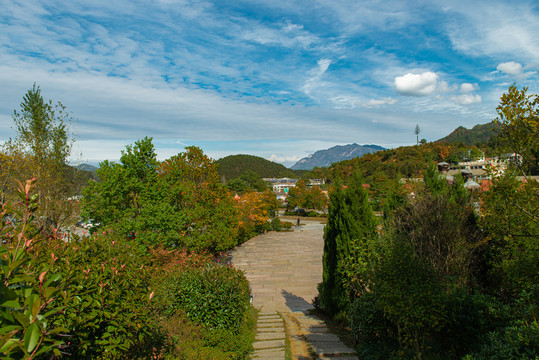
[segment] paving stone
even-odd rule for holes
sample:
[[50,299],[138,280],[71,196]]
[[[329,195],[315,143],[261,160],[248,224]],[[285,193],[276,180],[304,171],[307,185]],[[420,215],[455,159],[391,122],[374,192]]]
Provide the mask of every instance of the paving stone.
[[285,358],[285,350],[283,349],[261,349],[256,351],[255,351],[253,355],[253,359],[278,360],[281,360]]
[[278,340],[258,341],[254,342],[253,346],[255,350],[260,349],[271,349],[275,348],[284,347],[285,345],[285,341],[284,339],[280,339]]
[[284,331],[279,331],[281,332],[261,332],[257,333],[256,338],[256,340],[274,340],[285,339],[286,337],[286,335]]

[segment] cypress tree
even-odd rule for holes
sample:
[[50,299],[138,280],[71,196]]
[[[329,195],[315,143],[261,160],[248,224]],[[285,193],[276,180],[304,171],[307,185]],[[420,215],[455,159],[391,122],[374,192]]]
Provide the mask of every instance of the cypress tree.
[[319,294],[319,305],[322,310],[330,315],[334,315],[346,309],[351,300],[345,285],[347,278],[345,265],[347,260],[354,252],[354,247],[366,247],[369,241],[375,235],[376,223],[372,209],[368,201],[368,196],[359,176],[354,176],[347,188],[343,188],[342,184],[338,181],[331,195],[327,225],[324,230],[323,280],[318,286]]

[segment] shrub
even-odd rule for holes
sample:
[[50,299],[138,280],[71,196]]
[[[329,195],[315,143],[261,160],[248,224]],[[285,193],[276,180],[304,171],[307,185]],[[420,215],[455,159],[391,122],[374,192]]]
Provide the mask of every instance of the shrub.
[[152,310],[150,306],[151,294],[150,281],[145,258],[136,251],[137,245],[110,234],[101,234],[96,236],[79,238],[76,242],[51,241],[38,250],[39,258],[43,265],[48,263],[52,269],[65,274],[61,287],[67,295],[64,305],[65,309],[57,320],[58,324],[68,329],[70,333],[70,344],[65,350],[77,359],[109,358],[118,358],[132,347],[138,346],[150,340],[157,325],[152,320]]
[[[0,352],[8,358],[28,359],[43,356],[60,356],[60,347],[65,343],[57,335],[67,331],[55,321],[64,308],[62,302],[68,299],[66,295],[59,287],[63,277],[61,272],[52,271],[50,265],[39,270],[35,261],[31,254],[31,248],[42,239],[29,235],[30,231],[35,232],[32,222],[37,206],[37,197],[30,194],[35,181],[31,180],[20,186],[19,193],[20,203],[18,208],[13,208],[3,203],[0,212],[0,271]],[[17,226],[13,220],[13,214],[21,221]],[[12,219],[6,222],[8,218]]]
[[238,331],[231,331],[224,329],[209,331],[201,324],[197,324],[189,320],[185,313],[179,311],[169,318],[163,320],[161,324],[163,331],[167,334],[166,350],[166,354],[174,354],[173,357],[166,356],[165,358],[182,359],[188,360],[195,359],[221,360],[238,359],[247,359],[252,351],[252,345],[254,338],[256,323],[255,309],[251,308],[246,314],[246,318],[240,327]]
[[516,300],[512,307],[506,306],[504,316],[510,318],[505,327],[499,327],[488,334],[488,338],[484,343],[480,350],[474,355],[470,355],[465,358],[468,360],[476,359],[480,360],[493,359],[497,360],[506,359],[535,359],[539,358],[539,325],[537,319],[539,312],[537,305],[537,300],[539,297],[539,286],[535,285],[524,291],[520,295]]
[[351,329],[358,345],[360,349],[360,353],[365,357],[373,356],[376,358],[388,358],[390,353],[398,348],[395,338],[396,329],[393,326],[385,317],[383,312],[376,304],[376,296],[370,292],[362,295],[353,302],[348,312]]
[[190,269],[180,273],[170,282],[171,292],[175,298],[172,299],[174,308],[184,311],[188,318],[195,322],[201,323],[209,329],[238,329],[242,323],[246,312],[249,307],[249,284],[242,272],[231,267],[217,264],[210,264],[200,269]]
[[292,229],[291,228],[295,225],[291,222],[285,221],[286,222],[282,222],[282,225],[284,229],[288,231]]
[[272,219],[271,224],[272,230],[277,231],[281,231],[282,227],[282,223],[280,219],[277,216]]

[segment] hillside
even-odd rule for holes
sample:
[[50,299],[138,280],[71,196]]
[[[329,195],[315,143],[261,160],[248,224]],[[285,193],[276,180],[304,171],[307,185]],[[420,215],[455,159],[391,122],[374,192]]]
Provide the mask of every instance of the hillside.
[[338,177],[345,182],[353,174],[358,172],[366,183],[375,184],[383,179],[393,179],[421,177],[422,172],[430,165],[442,161],[453,163],[464,160],[469,154],[468,151],[473,147],[460,144],[442,143],[428,143],[423,145],[406,146],[365,155],[361,157],[334,163],[330,167],[317,169],[313,170],[313,177],[324,178],[327,182],[331,182]]
[[240,154],[242,155],[233,155],[222,158],[216,161],[218,165],[218,171],[221,178],[225,181],[229,181],[238,177],[248,170],[255,172],[260,178],[269,177],[293,177],[297,175],[294,172],[281,164],[275,163],[257,156]]
[[344,160],[348,160],[381,150],[386,150],[382,147],[377,145],[359,145],[354,143],[352,144],[341,146],[336,146],[329,149],[317,151],[307,157],[300,160],[290,168],[294,170],[310,170],[316,167],[327,167],[334,163],[339,162]]
[[456,144],[461,143],[465,145],[475,145],[486,144],[490,141],[492,137],[497,135],[499,133],[500,125],[493,122],[485,124],[479,124],[470,129],[461,126],[456,129],[450,134],[443,138],[438,140],[437,142],[442,143],[449,143]]
[[75,166],[75,168],[76,168],[83,171],[95,172],[98,168],[98,167],[88,164],[80,164]]

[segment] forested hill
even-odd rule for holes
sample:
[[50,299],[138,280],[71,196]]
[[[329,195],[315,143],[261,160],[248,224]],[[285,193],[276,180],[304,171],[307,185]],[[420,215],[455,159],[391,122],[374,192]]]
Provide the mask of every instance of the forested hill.
[[461,126],[456,129],[450,134],[443,138],[438,140],[437,142],[442,143],[451,143],[455,144],[460,143],[467,145],[474,145],[487,144],[492,138],[498,134],[500,129],[500,125],[493,122],[489,122],[491,123],[475,125],[471,130]]
[[263,158],[251,155],[245,155],[241,154],[239,155],[233,155],[222,158],[216,161],[218,165],[218,170],[220,177],[226,181],[229,181],[238,177],[248,170],[255,172],[260,178],[269,177],[295,177],[295,172],[285,167],[284,165],[272,162]]

